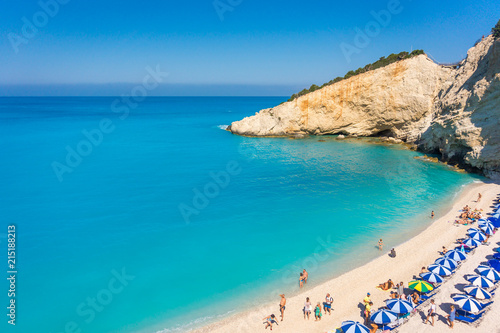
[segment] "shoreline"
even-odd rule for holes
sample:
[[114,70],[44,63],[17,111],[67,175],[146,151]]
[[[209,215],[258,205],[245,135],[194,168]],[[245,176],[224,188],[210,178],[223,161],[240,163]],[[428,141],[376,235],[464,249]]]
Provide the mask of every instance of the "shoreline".
[[[388,251],[364,264],[317,285],[301,291],[297,294],[287,298],[287,308],[285,312],[285,320],[278,326],[274,326],[274,331],[289,332],[323,332],[336,328],[345,320],[361,320],[362,310],[358,306],[368,291],[371,293],[375,308],[382,305],[383,301],[388,298],[389,293],[374,288],[380,283],[386,281],[390,278],[395,282],[403,281],[406,285],[414,276],[418,274],[422,266],[427,266],[439,257],[438,252],[443,245],[451,249],[455,240],[465,234],[469,226],[453,226],[453,222],[461,208],[467,204],[473,208],[482,208],[485,214],[491,211],[490,205],[495,195],[500,194],[500,185],[496,183],[480,181],[467,184],[453,200],[447,212],[430,224],[416,235],[396,246],[397,258],[388,257]],[[262,319],[272,313],[279,315],[278,306],[280,296],[276,295],[276,302],[263,304],[262,307],[250,309],[195,329],[189,331],[194,333],[221,332],[253,332],[263,329]],[[334,299],[332,316],[324,315],[321,321],[315,322],[313,318],[308,321],[303,319],[302,310],[305,297],[310,297],[313,304],[322,303],[327,292],[331,293]],[[475,202],[479,191],[484,195],[480,203]]]

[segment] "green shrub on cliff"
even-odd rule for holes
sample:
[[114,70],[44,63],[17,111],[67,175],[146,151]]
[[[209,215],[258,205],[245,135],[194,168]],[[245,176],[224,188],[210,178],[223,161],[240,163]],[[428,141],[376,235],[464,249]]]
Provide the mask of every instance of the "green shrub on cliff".
[[496,26],[492,28],[492,34],[495,39],[500,37],[500,20],[499,20],[496,25]]
[[324,84],[320,87],[314,84],[308,89],[304,89],[300,92],[292,95],[287,101],[291,101],[299,97],[324,87],[335,83],[340,81],[357,75],[363,73],[383,67],[395,62],[405,59],[411,58],[425,53],[423,50],[415,50],[410,53],[404,51],[397,54],[391,54],[386,57],[382,57],[374,63],[361,67],[354,71],[352,70],[346,73],[344,77],[338,77]]

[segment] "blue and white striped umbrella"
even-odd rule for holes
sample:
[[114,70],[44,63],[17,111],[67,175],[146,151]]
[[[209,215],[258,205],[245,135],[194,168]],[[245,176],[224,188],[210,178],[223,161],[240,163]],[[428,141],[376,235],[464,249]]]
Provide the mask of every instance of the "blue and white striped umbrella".
[[485,277],[492,281],[499,281],[500,279],[500,273],[496,270],[490,267],[490,268],[483,270],[480,273],[480,275]]
[[442,265],[434,264],[430,265],[429,264],[428,269],[429,271],[442,276],[447,276],[452,274],[452,270]]
[[496,228],[500,228],[500,217],[498,218],[493,218],[493,217],[489,219],[490,223]]
[[488,264],[493,268],[500,272],[500,261],[498,260],[488,260]]
[[421,274],[422,279],[428,282],[433,283],[441,283],[444,281],[442,277],[439,275],[431,272],[427,272]]
[[352,321],[346,321],[342,322],[341,328],[344,333],[369,333],[370,329],[358,322]]
[[471,285],[472,286],[466,286],[464,289],[464,290],[467,294],[476,298],[477,299],[490,299],[492,296],[489,292],[484,289],[480,287]]
[[465,260],[467,258],[466,254],[458,250],[454,249],[446,252],[445,256],[454,260],[458,262]]
[[492,268],[491,266],[487,265],[479,265],[476,270],[480,273],[484,271]]
[[388,308],[392,311],[399,314],[405,314],[411,312],[413,309],[413,305],[408,301],[401,299],[390,299],[385,301]]
[[388,324],[392,322],[398,318],[398,316],[395,312],[384,309],[377,311],[370,316],[371,321],[377,324]]
[[478,312],[482,309],[482,305],[475,299],[471,296],[467,295],[458,295],[454,297],[453,298],[453,299],[457,305],[463,309],[464,310],[470,312]]
[[468,230],[469,237],[480,242],[482,242],[486,239],[486,235],[480,230],[476,228],[472,228]]
[[450,270],[454,270],[458,265],[458,263],[454,260],[450,258],[446,257],[441,257],[436,260],[435,263],[436,264],[444,266],[450,269]]
[[493,235],[494,227],[492,224],[488,222],[488,223],[480,225],[479,227],[485,234],[489,235]]
[[490,288],[494,286],[494,283],[489,279],[483,276],[477,275],[469,275],[466,279],[474,285],[477,286],[484,288]]
[[468,238],[462,243],[465,245],[472,248],[481,245],[481,243],[476,240],[472,238]]

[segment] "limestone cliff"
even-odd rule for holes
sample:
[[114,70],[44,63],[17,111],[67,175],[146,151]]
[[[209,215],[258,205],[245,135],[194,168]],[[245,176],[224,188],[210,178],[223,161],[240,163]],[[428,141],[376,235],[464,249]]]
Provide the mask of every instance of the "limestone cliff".
[[255,136],[283,136],[311,134],[315,135],[338,134],[365,136],[383,135],[397,138],[407,142],[416,143],[421,150],[441,153],[444,160],[455,162],[483,172],[491,177],[500,175],[500,42],[489,36],[469,50],[467,57],[457,69],[440,66],[424,55],[401,61],[341,81],[272,108],[262,110],[254,115],[231,124],[229,130],[235,134]]

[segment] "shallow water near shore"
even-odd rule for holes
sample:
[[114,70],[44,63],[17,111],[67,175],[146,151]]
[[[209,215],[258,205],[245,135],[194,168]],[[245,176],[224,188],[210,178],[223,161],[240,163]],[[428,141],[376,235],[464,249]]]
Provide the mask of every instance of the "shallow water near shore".
[[[399,244],[431,224],[430,211],[442,214],[461,188],[480,177],[452,171],[446,166],[414,159],[419,153],[403,149],[398,145],[377,145],[358,140],[341,141],[331,137],[311,137],[303,139],[239,137],[221,129],[232,122],[284,101],[283,97],[223,98],[166,98],[147,98],[126,116],[112,110],[113,98],[0,98],[0,152],[4,159],[0,167],[2,217],[0,235],[6,234],[9,223],[17,225],[19,319],[16,330],[26,332],[64,332],[67,323],[73,323],[84,332],[132,332],[185,331],[268,301],[278,301],[277,292],[291,294],[298,292],[298,273],[303,268],[309,269],[311,286],[364,263],[380,255],[376,247],[378,238],[383,238],[386,248]],[[13,330],[2,320],[1,332]],[[5,280],[0,287],[9,290]],[[6,263],[4,250],[0,259]]]

